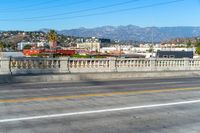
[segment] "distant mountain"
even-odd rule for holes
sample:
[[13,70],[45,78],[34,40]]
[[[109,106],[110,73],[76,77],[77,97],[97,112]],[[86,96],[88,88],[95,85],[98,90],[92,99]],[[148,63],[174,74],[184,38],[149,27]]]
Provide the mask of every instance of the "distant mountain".
[[[184,38],[200,36],[200,27],[142,27],[131,25],[127,25],[129,26],[115,26],[117,27],[111,26],[106,26],[88,29],[86,28],[82,28],[67,30],[57,31],[61,34],[69,36],[86,37],[92,37],[107,38],[115,40],[127,40],[142,41],[151,42],[153,35],[153,39],[156,43],[157,42],[168,40],[175,38]],[[45,29],[45,31],[48,31],[48,29]]]
[[50,31],[51,30],[47,28],[43,28],[43,29],[38,30],[44,32],[46,33]]

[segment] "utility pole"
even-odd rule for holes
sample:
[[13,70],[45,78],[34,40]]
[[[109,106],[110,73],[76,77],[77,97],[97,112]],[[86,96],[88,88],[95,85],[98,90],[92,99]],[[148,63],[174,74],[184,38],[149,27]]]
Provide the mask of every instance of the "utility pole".
[[153,28],[152,26],[152,30],[151,43],[151,48],[150,46],[151,51],[151,55],[153,58],[153,53],[154,41],[154,35]]
[[120,45],[120,59],[122,54],[121,51],[121,43]]
[[151,44],[152,46],[154,42],[153,37],[154,33],[153,32],[153,28],[152,26],[152,30],[151,39]]

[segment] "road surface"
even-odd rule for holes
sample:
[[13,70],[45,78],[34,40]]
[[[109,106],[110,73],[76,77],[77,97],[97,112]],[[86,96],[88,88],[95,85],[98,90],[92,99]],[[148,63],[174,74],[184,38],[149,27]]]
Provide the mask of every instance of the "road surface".
[[162,133],[200,133],[200,78],[177,78],[175,79],[149,79],[141,80],[101,81],[94,81],[67,83],[55,83],[15,84],[0,84],[0,133]]

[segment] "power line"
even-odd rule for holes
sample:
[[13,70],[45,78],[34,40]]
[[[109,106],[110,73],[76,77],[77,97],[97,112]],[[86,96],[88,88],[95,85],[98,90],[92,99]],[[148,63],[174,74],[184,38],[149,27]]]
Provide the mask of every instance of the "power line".
[[128,4],[139,1],[141,0],[129,0],[129,1],[117,3],[116,4],[112,4],[104,6],[103,6],[92,8],[85,9],[81,10],[73,11],[62,13],[55,14],[51,15],[40,16],[36,17],[22,18],[25,19],[38,19],[43,18],[56,17],[60,16],[69,15],[73,14],[86,12],[91,11],[102,9],[110,8],[113,7],[120,6]]
[[69,3],[66,5],[61,4],[47,7],[40,8],[34,9],[37,10],[44,10],[54,8],[54,9],[59,7],[63,7],[75,5],[86,3],[91,1],[93,0],[84,0],[80,1],[74,2]]
[[167,5],[180,2],[184,1],[186,0],[175,0],[171,1],[163,2],[152,4],[141,6],[136,7],[132,8],[126,8],[118,10],[114,10],[105,12],[95,13],[83,15],[74,16],[70,17],[55,18],[43,19],[0,19],[0,21],[53,21],[57,20],[70,19],[80,18],[84,17],[88,17],[100,15],[111,14],[116,13],[129,11],[134,10],[149,8],[154,7],[160,6]]
[[30,8],[39,6],[48,4],[54,2],[58,1],[56,0],[47,0],[49,1],[44,1],[39,3],[33,4],[28,5],[20,7],[12,8],[1,9],[0,11],[4,11],[2,10],[6,11],[4,10],[8,11],[13,10],[18,10],[20,8],[27,9],[28,8],[29,9]]
[[68,17],[58,18],[42,19],[39,21],[44,21],[55,20],[70,19],[85,17],[95,16],[100,15],[111,14],[116,13],[129,11],[134,10],[148,8],[160,6],[167,5],[180,2],[184,1],[186,0],[176,0],[172,1],[164,2],[153,4],[142,6],[140,6],[132,8],[128,8],[117,10],[110,11],[97,13],[83,15]]
[[[29,8],[29,12],[42,11],[40,10],[54,9],[56,8],[69,6],[76,5],[84,3],[91,1],[93,0],[83,0],[81,1],[68,3],[67,5],[59,4],[52,6],[38,8],[34,8],[34,10],[30,10],[30,7],[27,8]],[[5,14],[13,12],[17,13],[15,12],[20,12],[20,13],[24,11],[27,11],[27,9],[17,9],[19,10],[11,11],[9,10],[5,12],[0,12],[1,14]]]

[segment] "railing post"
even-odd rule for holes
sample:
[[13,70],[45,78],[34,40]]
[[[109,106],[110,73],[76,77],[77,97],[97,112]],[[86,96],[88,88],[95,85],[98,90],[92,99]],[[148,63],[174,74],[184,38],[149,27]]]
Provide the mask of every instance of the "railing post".
[[190,59],[188,58],[184,58],[184,70],[190,70]]
[[151,71],[156,71],[157,69],[156,63],[156,59],[154,58],[150,58],[150,63]]
[[60,73],[69,73],[69,57],[63,57],[58,59],[60,59]]
[[11,74],[10,69],[10,59],[8,58],[1,58],[0,61],[1,59],[0,64],[1,62],[0,67],[0,74]]
[[117,62],[117,58],[109,58],[109,71],[112,72],[117,72],[117,68],[116,64]]

